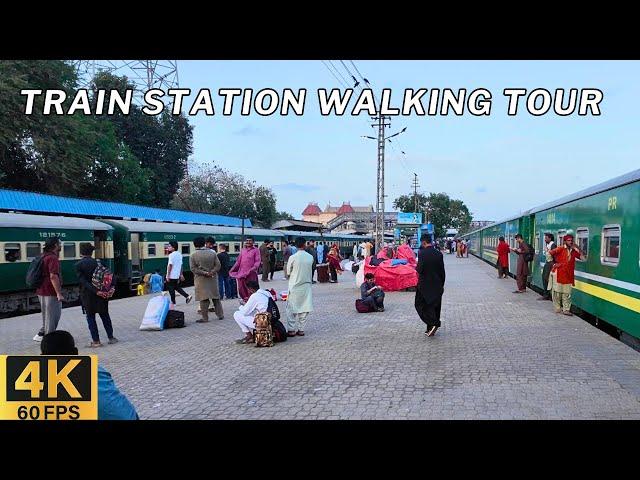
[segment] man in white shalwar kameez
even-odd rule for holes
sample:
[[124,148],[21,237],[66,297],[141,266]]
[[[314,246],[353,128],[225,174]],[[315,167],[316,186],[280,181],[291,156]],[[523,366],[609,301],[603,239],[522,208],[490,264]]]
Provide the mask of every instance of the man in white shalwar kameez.
[[296,241],[297,252],[289,258],[287,265],[287,274],[289,277],[289,287],[287,301],[287,310],[288,314],[287,323],[288,337],[304,336],[304,327],[308,314],[313,311],[312,298],[312,269],[314,261],[313,257],[305,251],[306,240],[300,236]]

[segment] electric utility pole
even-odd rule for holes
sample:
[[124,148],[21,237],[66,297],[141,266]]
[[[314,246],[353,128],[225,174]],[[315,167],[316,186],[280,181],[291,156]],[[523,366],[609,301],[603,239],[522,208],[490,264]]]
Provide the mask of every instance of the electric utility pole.
[[418,177],[416,173],[414,173],[413,185],[412,185],[414,189],[414,212],[418,212],[418,201],[417,190],[419,186],[417,177]]
[[376,252],[380,250],[384,243],[384,228],[385,224],[384,220],[385,204],[384,181],[385,183],[385,142],[391,138],[396,136],[406,131],[406,127],[400,131],[385,138],[385,128],[390,126],[389,119],[391,118],[380,114],[372,119],[377,122],[371,126],[378,127],[378,137],[364,136],[361,137],[376,140],[378,145],[377,170],[377,197],[376,206],[375,229],[375,242]]

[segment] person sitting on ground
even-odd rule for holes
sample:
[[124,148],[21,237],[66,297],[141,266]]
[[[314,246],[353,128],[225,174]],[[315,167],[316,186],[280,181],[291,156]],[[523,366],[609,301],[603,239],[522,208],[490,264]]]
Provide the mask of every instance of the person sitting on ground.
[[163,290],[164,284],[164,280],[162,276],[159,271],[160,270],[155,270],[155,272],[151,275],[150,280],[151,289],[151,293],[161,293]]
[[234,319],[242,331],[245,335],[245,337],[236,341],[236,343],[243,344],[250,344],[254,342],[253,331],[255,329],[254,320],[256,313],[267,313],[271,293],[266,290],[260,289],[258,281],[250,280],[246,282],[246,286],[250,294],[250,296],[245,304],[240,306],[238,311],[234,312]]
[[[109,372],[99,365],[98,368],[98,420],[138,420],[139,417],[134,407],[126,396],[119,391]],[[78,355],[78,350],[75,344],[74,338],[69,332],[61,330],[57,330],[44,335],[41,344],[41,355]]]
[[384,300],[385,294],[380,286],[375,285],[375,279],[374,274],[368,272],[365,276],[365,281],[360,288],[362,301],[373,310],[380,312],[384,312]]

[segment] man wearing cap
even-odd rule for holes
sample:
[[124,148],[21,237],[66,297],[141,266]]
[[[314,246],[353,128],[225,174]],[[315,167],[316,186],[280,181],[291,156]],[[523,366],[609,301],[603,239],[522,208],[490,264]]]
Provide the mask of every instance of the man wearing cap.
[[573,243],[574,239],[573,235],[568,234],[563,237],[564,244],[548,252],[552,256],[554,260],[548,288],[552,291],[552,297],[556,313],[562,313],[568,316],[573,316],[570,311],[571,305],[571,294],[574,283],[574,278],[575,260],[581,258],[581,252]]

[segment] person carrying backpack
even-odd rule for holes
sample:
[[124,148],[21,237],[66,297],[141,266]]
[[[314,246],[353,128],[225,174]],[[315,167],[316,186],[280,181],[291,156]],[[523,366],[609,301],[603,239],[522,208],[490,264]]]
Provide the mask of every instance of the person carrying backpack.
[[26,281],[28,286],[36,288],[36,294],[39,299],[42,316],[42,326],[40,330],[32,340],[41,342],[44,335],[56,330],[61,316],[62,304],[64,299],[61,286],[62,282],[61,277],[59,255],[61,248],[61,243],[58,237],[50,237],[45,241],[43,253],[40,257],[35,258],[29,268]]
[[108,309],[108,302],[114,291],[112,284],[112,274],[107,268],[91,256],[95,249],[93,245],[87,243],[81,244],[80,251],[82,259],[74,265],[80,285],[80,297],[82,305],[85,311],[92,340],[87,346],[93,348],[102,346],[99,335],[95,314],[99,314],[108,337],[108,343],[113,344],[119,341],[113,334],[113,328]]
[[533,260],[534,253],[532,247],[525,242],[523,236],[519,233],[514,237],[518,243],[518,248],[511,248],[511,251],[518,254],[516,277],[517,285],[517,290],[512,293],[525,293],[526,291],[527,278],[530,272],[529,269],[529,262]]

